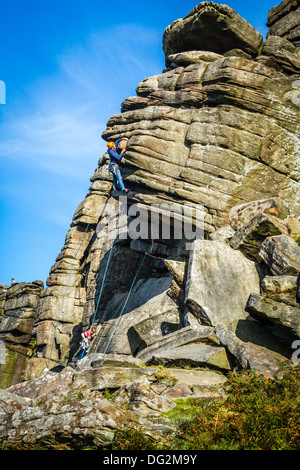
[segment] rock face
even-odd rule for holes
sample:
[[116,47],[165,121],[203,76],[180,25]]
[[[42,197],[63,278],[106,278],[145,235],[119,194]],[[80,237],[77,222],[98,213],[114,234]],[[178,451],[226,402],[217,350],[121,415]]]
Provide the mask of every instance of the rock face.
[[[122,175],[131,192],[124,198],[112,185],[112,177],[106,169],[107,154],[100,158],[92,177],[88,194],[75,211],[64,245],[50,271],[46,289],[40,282],[0,285],[0,346],[5,345],[5,360],[0,369],[0,401],[0,436],[4,439],[38,440],[46,436],[65,436],[73,442],[103,446],[112,441],[116,428],[133,419],[154,433],[173,432],[161,421],[160,411],[172,409],[176,397],[220,398],[228,370],[252,369],[271,379],[280,372],[282,363],[291,366],[292,346],[300,334],[300,254],[299,65],[299,0],[286,0],[271,10],[268,19],[269,31],[266,43],[256,30],[228,6],[203,1],[187,15],[166,28],[163,39],[166,67],[164,71],[137,84],[136,95],[123,100],[120,114],[110,117],[102,136],[105,141],[128,137]],[[78,360],[81,333],[92,326],[97,327],[97,334],[85,358]],[[103,397],[104,392],[114,393],[114,403]],[[87,423],[87,414],[94,416],[92,422]],[[159,377],[163,365],[165,377]]]
[[[189,278],[187,293],[185,276],[194,256],[191,248],[196,236],[214,241],[225,241],[228,246],[218,250],[218,256],[226,251],[231,261],[227,263],[225,253],[221,271],[227,269],[226,298],[239,305],[231,311],[227,306],[209,319],[203,305],[204,297],[196,310],[199,319],[213,325],[221,319],[243,317],[247,294],[260,292],[251,282],[239,300],[229,288],[231,275],[239,282],[238,266],[260,265],[259,275],[269,268],[273,274],[284,274],[268,262],[264,253],[271,237],[288,237],[297,242],[300,221],[299,105],[296,76],[299,54],[296,36],[299,6],[296,0],[288,0],[271,10],[268,19],[269,31],[267,41],[246,21],[229,7],[211,2],[202,2],[185,17],[176,21],[163,32],[163,46],[167,68],[160,74],[145,79],[137,85],[136,96],[127,98],[121,105],[121,113],[110,118],[103,133],[104,140],[114,140],[122,136],[128,137],[123,175],[127,185],[133,189],[124,206],[112,188],[112,179],[106,168],[107,154],[102,157],[92,177],[88,194],[76,210],[64,245],[51,270],[36,310],[33,333],[36,343],[36,355],[28,362],[25,374],[27,378],[58,362],[67,363],[78,348],[81,332],[94,323],[102,328],[93,345],[93,352],[136,354],[141,348],[151,346],[152,340],[140,328],[151,330],[155,341],[182,326],[186,307],[193,309],[196,305],[188,295],[193,283]],[[163,217],[170,217],[169,233],[163,232]],[[137,221],[141,222],[140,233],[136,234]],[[181,225],[188,229],[176,234]],[[143,261],[144,251],[152,254]],[[4,287],[1,299],[6,296]]]
[[36,311],[44,286],[42,281],[35,281],[32,283],[14,283],[11,287],[5,286],[2,291],[2,295],[3,315],[0,321],[0,341],[5,344],[4,361],[0,361],[0,388],[5,388],[20,381],[27,359],[34,353],[34,344],[32,341],[32,332],[34,319]]
[[300,5],[299,0],[285,0],[277,6],[273,8],[269,11],[267,26],[269,26],[268,36],[278,36],[284,38],[288,40],[293,44],[298,47],[300,46]]
[[[141,425],[155,440],[175,431],[161,414],[175,407],[175,398],[195,397],[210,400],[225,400],[226,374],[232,370],[251,369],[271,379],[282,372],[282,366],[293,366],[292,357],[295,342],[300,339],[300,247],[299,72],[300,68],[299,17],[300,0],[286,0],[269,11],[269,30],[266,42],[254,28],[228,6],[203,1],[185,17],[168,26],[163,35],[166,70],[137,84],[136,95],[123,100],[120,114],[111,117],[103,134],[104,140],[115,140],[123,136],[128,138],[123,176],[131,191],[126,199],[113,189],[111,176],[106,170],[107,154],[100,158],[87,195],[76,210],[62,250],[51,268],[45,289],[40,281],[0,286],[0,389],[0,424],[0,439],[12,442],[32,442],[61,439],[79,448],[92,446],[102,447],[111,444],[116,428]],[[97,334],[84,358],[78,359],[81,332],[92,326],[97,327]]]
[[285,235],[281,235],[279,236],[274,236],[266,238],[262,244],[259,255],[270,268],[271,272],[275,275],[297,275],[300,270],[300,247],[292,238]]

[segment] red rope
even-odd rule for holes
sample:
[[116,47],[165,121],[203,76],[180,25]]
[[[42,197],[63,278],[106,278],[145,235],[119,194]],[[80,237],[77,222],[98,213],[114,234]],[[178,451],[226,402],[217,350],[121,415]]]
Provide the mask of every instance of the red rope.
[[165,258],[155,256],[147,252],[145,252],[145,254],[151,257],[156,259],[163,260],[164,262]]

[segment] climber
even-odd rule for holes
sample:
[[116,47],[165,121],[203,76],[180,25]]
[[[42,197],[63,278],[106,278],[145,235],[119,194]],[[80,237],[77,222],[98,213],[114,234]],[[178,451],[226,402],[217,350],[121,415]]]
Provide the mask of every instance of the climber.
[[82,333],[81,335],[83,339],[84,342],[89,346],[90,343],[96,334],[96,328],[94,328],[87,330],[88,331]]
[[82,340],[79,351],[74,355],[77,356],[78,354],[78,360],[80,360],[84,358],[88,352],[90,344],[92,340],[96,334],[96,329],[94,328],[92,328],[81,334]]
[[125,152],[124,148],[118,153],[117,149],[120,142],[129,140],[124,137],[119,139],[115,142],[110,141],[107,145],[108,149],[108,153],[110,157],[109,171],[113,174],[113,182],[115,189],[118,189],[117,184],[119,183],[120,188],[123,193],[126,194],[129,192],[129,189],[125,188],[121,174],[120,167],[119,169],[119,164]]

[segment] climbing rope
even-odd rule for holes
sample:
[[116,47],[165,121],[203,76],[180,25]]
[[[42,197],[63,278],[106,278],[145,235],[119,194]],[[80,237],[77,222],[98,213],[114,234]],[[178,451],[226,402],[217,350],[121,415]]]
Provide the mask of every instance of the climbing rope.
[[[130,296],[134,286],[136,280],[144,262],[146,258],[149,254],[145,249],[139,237],[139,240],[144,250],[144,255],[142,260],[139,266],[135,276],[133,280],[129,291],[123,306],[118,316],[118,318],[115,326],[110,337],[105,349],[104,353],[105,355],[109,346],[120,321],[120,319],[127,305]],[[150,252],[151,250],[152,252],[154,241],[154,240],[152,240],[152,244]]]
[[155,256],[151,254],[154,244],[154,240],[152,240],[152,242],[150,252],[147,252],[140,238],[139,237],[139,241],[143,249],[144,253],[143,259],[142,260],[139,266],[135,276],[133,280],[129,291],[126,298],[123,306],[118,316],[118,317],[117,321],[108,341],[105,349],[104,354],[106,354],[106,353],[118,326],[122,315],[123,314],[126,307],[134,286],[139,273],[145,260],[148,256],[156,259],[163,260],[164,260],[164,258]]
[[109,254],[104,273],[102,280],[100,291],[98,298],[96,307],[92,322],[90,328],[92,329],[93,326],[95,322],[98,311],[99,306],[103,291],[105,281],[108,270],[108,268],[115,243],[117,236],[121,218],[124,212],[126,205],[127,204],[123,204],[123,206],[121,214],[119,217],[115,235]]
[[[78,248],[72,260],[72,263],[67,283],[60,310],[56,322],[54,332],[53,340],[51,350],[49,358],[48,368],[50,368],[50,364],[56,337],[56,332],[63,308],[69,285],[75,261],[78,254],[80,250],[89,228],[97,206],[96,202],[94,211],[91,215],[83,236],[80,243]],[[104,354],[106,353],[116,329],[119,323],[121,317],[125,309],[134,286],[135,282],[143,264],[147,256],[151,257],[155,259],[164,260],[164,258],[155,256],[151,254],[153,248],[154,240],[152,240],[152,244],[151,248],[150,253],[146,251],[139,237],[144,253],[144,255],[136,274],[134,278],[127,296],[123,306],[118,317],[118,319],[114,329],[106,346]],[[107,262],[105,268],[103,276],[100,290],[95,311],[90,328],[92,329],[96,319],[102,295],[110,261],[113,250],[117,237],[121,218],[124,212],[126,205],[127,204],[123,204],[121,215],[119,217],[115,235],[109,254]],[[99,199],[101,194],[102,189],[106,176],[103,176],[102,183],[99,192]]]
[[89,219],[88,223],[80,243],[76,252],[74,256],[73,257],[70,271],[65,291],[60,309],[56,322],[54,330],[54,335],[48,364],[48,368],[50,368],[50,364],[54,346],[55,342],[56,332],[57,328],[63,308],[66,296],[68,290],[71,277],[73,270],[74,264],[77,256],[80,250],[87,233],[90,226],[95,213],[98,201],[100,198],[101,193],[104,182],[106,179],[107,175],[104,175],[101,186],[99,190],[99,196],[95,204],[95,208]]
[[165,259],[166,258],[156,256],[151,254],[151,253],[153,249],[154,244],[154,240],[152,240],[152,243],[150,253],[146,251],[146,250],[140,238],[139,237],[139,241],[145,254],[146,255],[152,258],[164,261]]
[[105,355],[110,344],[116,330],[119,324],[120,320],[121,317],[125,309],[132,291],[136,280],[143,264],[145,260],[147,255],[145,253],[141,262],[134,278],[127,296],[123,306],[119,314],[116,324],[108,341],[105,349],[104,353]]

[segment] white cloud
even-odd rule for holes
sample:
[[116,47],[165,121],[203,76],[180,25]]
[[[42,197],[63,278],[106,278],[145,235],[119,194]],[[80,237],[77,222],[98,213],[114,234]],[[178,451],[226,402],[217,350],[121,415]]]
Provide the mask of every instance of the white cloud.
[[155,37],[155,31],[135,26],[125,25],[117,29],[91,34],[84,45],[73,46],[58,57],[59,68],[56,75],[38,80],[28,91],[27,102],[30,109],[19,114],[16,105],[9,113],[10,117],[2,126],[0,133],[0,153],[2,157],[19,158],[26,159],[29,163],[46,167],[51,171],[75,176],[76,172],[74,165],[81,160],[97,163],[99,152],[105,148],[101,135],[106,126],[106,121],[110,116],[109,111],[120,112],[121,101],[127,97],[126,90],[134,92],[136,86],[141,79],[145,78],[145,69],[158,71],[159,64],[152,59],[148,60],[144,48],[150,48]]
[[[37,209],[41,216],[60,223],[73,216],[65,213],[70,210],[70,193],[75,200],[85,196],[89,186],[89,179],[97,164],[98,159],[106,150],[105,142],[101,138],[101,134],[105,130],[107,121],[112,115],[120,112],[121,101],[135,92],[137,84],[146,77],[160,72],[163,64],[163,52],[160,57],[153,51],[161,42],[161,33],[154,30],[134,25],[125,25],[117,28],[93,33],[87,38],[85,44],[74,45],[57,56],[58,69],[54,75],[40,77],[31,84],[24,87],[27,94],[22,103],[18,101],[6,105],[3,122],[0,129],[0,158],[5,164],[14,168],[16,178],[10,182],[5,182],[5,189],[20,205],[31,200],[30,210]],[[25,202],[22,177],[19,173],[25,165],[29,174],[31,167],[35,173],[35,182],[33,186],[28,179]],[[63,190],[66,196],[56,194],[53,190],[55,176],[64,179]],[[36,180],[39,169],[44,180],[38,192],[37,202]],[[44,176],[48,173],[50,182]]]

